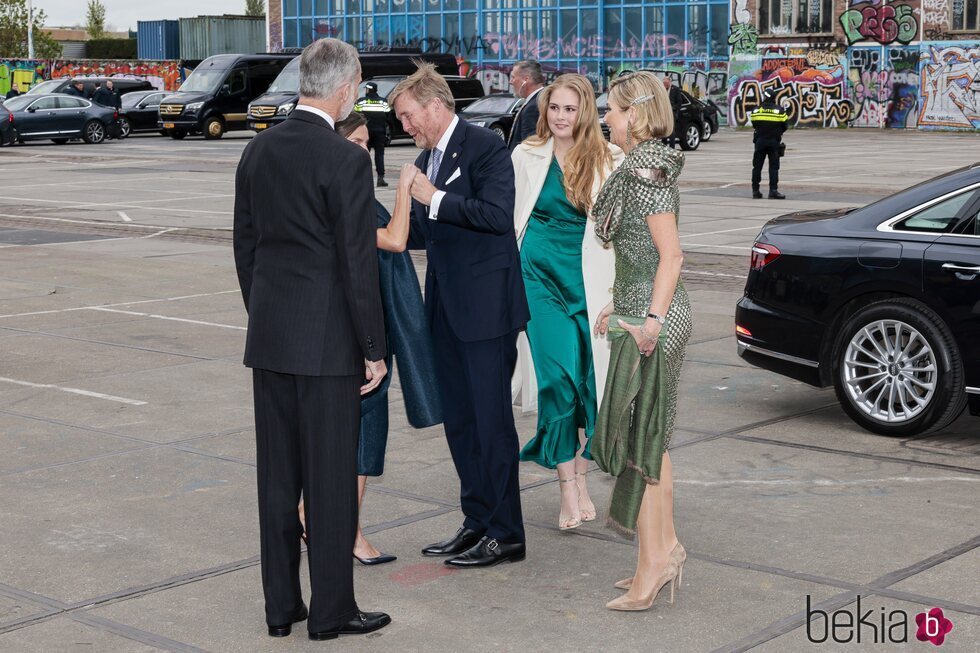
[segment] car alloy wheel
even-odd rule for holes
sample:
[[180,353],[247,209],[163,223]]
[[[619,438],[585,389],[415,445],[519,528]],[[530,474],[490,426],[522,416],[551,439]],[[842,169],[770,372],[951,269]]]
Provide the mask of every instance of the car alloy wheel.
[[121,117],[119,120],[120,138],[124,139],[128,137],[131,133],[131,124],[127,118]]
[[871,303],[846,320],[838,334],[832,355],[835,391],[843,409],[858,424],[875,433],[894,436],[917,435],[943,428],[961,414],[967,403],[964,368],[957,344],[945,322],[926,305],[910,298],[896,298]]
[[703,126],[701,138],[702,142],[706,142],[710,140],[712,136],[712,128],[711,123],[705,122]]
[[681,147],[685,150],[696,150],[700,144],[701,140],[701,130],[699,125],[695,123],[687,125],[681,140]]
[[504,141],[507,142],[507,134],[505,130],[499,125],[493,125],[490,130]]
[[863,327],[852,337],[845,350],[841,373],[854,406],[870,418],[887,423],[905,423],[920,414],[935,397],[938,369],[935,352],[919,331],[900,320],[880,320]]
[[92,120],[87,123],[84,128],[83,137],[86,143],[93,144],[98,144],[103,142],[105,138],[106,132],[104,125],[99,120]]

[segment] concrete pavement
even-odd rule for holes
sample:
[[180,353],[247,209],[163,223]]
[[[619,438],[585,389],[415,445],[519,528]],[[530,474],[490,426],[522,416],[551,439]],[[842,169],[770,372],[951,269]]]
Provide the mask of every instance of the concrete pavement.
[[[756,651],[932,650],[915,639],[914,614],[939,606],[955,625],[942,650],[975,651],[980,640],[980,515],[980,421],[966,417],[930,437],[890,439],[864,432],[846,418],[829,392],[746,366],[735,354],[732,318],[753,236],[766,219],[790,210],[855,205],[978,158],[976,136],[884,132],[848,133],[846,155],[835,132],[791,132],[782,188],[791,198],[783,202],[748,199],[748,133],[725,131],[687,157],[682,198],[682,228],[696,325],[684,369],[674,457],[677,529],[691,555],[674,605],[661,596],[647,613],[610,613],[602,605],[619,593],[611,585],[633,569],[636,547],[601,525],[613,481],[596,470],[589,478],[601,519],[570,533],[557,531],[558,491],[553,472],[522,463],[521,474],[529,551],[527,561],[477,572],[453,571],[417,553],[421,546],[453,531],[459,523],[458,486],[441,428],[410,429],[394,377],[386,474],[370,484],[361,521],[375,546],[400,558],[390,566],[354,568],[360,606],[389,612],[395,622],[373,636],[309,643],[301,626],[285,641],[265,636],[259,572],[250,376],[241,363],[245,321],[229,246],[233,169],[246,138],[209,142],[141,137],[97,147],[43,145],[0,149],[0,452],[0,650],[7,651]],[[871,644],[872,628],[839,629],[839,638],[861,634],[861,643],[808,642],[806,608],[856,613],[858,597],[875,624],[908,619],[907,644]],[[389,149],[389,169],[415,158],[414,146]],[[535,415],[516,413],[522,442],[533,434]],[[911,165],[922,152],[942,151],[942,159]],[[820,640],[822,618],[815,619],[808,634]],[[393,191],[379,194],[390,206]]]

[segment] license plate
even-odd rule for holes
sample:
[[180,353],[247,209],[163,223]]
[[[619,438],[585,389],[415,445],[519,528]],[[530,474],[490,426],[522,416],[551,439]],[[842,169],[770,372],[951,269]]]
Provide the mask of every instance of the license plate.
[[164,129],[173,129],[175,128],[175,124],[173,123],[164,123],[163,126]]
[[266,129],[269,125],[266,123],[255,123],[254,125],[254,129],[257,130],[261,130]]

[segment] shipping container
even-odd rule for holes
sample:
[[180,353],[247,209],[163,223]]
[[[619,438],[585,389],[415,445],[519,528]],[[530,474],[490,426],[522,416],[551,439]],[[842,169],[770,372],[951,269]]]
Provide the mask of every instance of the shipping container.
[[218,54],[251,54],[264,52],[266,48],[266,22],[264,17],[230,16],[200,16],[193,18],[180,18],[180,58],[184,60],[202,60]]
[[61,58],[66,59],[84,59],[87,55],[87,44],[83,41],[64,41],[59,43],[62,48],[62,53]]
[[163,61],[180,59],[180,24],[178,20],[157,20],[155,21],[138,21],[137,34],[137,57],[142,60]]

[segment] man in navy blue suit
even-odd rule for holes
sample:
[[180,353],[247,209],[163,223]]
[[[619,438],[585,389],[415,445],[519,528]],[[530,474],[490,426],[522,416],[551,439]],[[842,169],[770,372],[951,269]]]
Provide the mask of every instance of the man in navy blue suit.
[[431,64],[420,64],[418,71],[400,83],[389,96],[389,101],[406,131],[424,151],[415,162],[420,170],[412,189],[413,205],[409,248],[427,250],[425,302],[433,339],[446,436],[460,480],[464,523],[453,537],[423,548],[423,555],[450,557],[445,564],[456,567],[483,567],[525,559],[525,540],[518,481],[519,444],[512,412],[510,381],[516,360],[516,337],[529,318],[513,224],[515,193],[514,173],[507,146],[493,133],[460,120],[454,113],[454,101],[448,85]]

